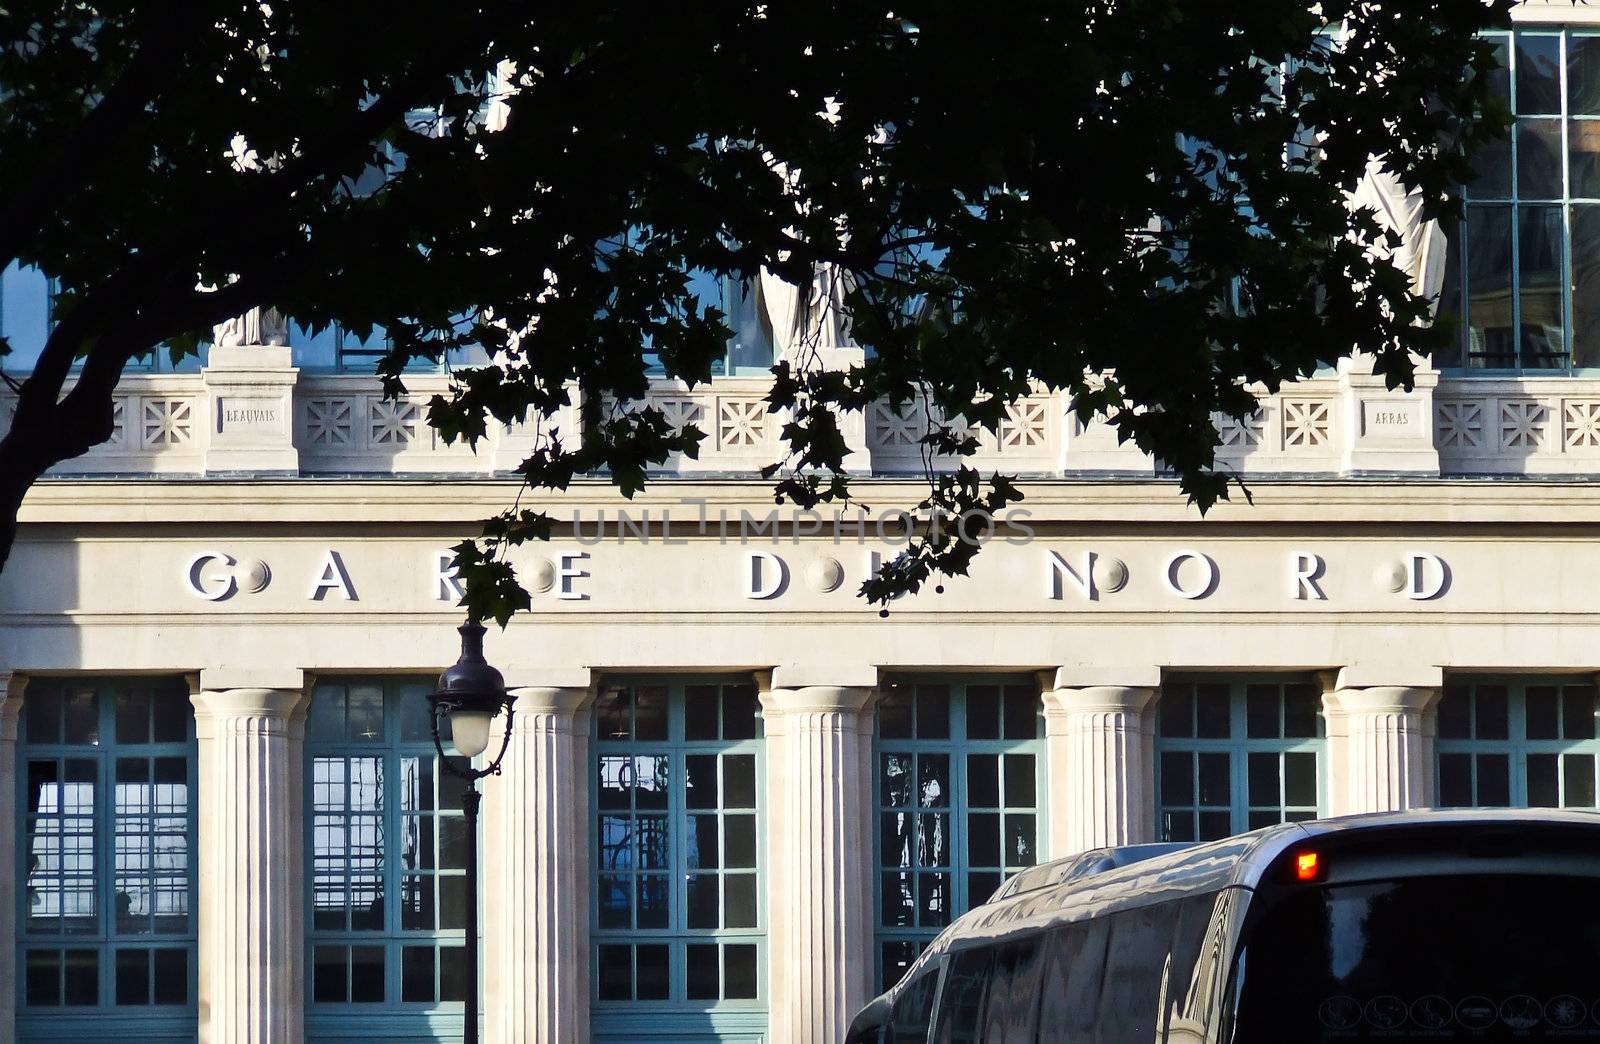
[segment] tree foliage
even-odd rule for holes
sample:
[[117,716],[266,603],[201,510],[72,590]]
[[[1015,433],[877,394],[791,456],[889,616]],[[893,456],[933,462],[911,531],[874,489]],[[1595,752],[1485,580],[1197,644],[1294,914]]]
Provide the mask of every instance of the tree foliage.
[[[1169,467],[1202,508],[1227,493],[1230,476],[1215,466],[1213,414],[1248,415],[1254,395],[1360,349],[1395,386],[1441,340],[1404,274],[1381,257],[1387,233],[1347,200],[1374,157],[1445,216],[1477,145],[1505,124],[1486,90],[1492,56],[1476,34],[1505,20],[1511,0],[1089,0],[991,5],[925,0],[889,6],[855,2],[548,5],[480,0],[404,17],[391,4],[3,0],[0,32],[0,261],[38,265],[60,282],[59,323],[20,393],[15,425],[0,447],[0,510],[11,529],[23,492],[46,469],[110,436],[112,390],[126,363],[160,345],[191,351],[212,324],[266,302],[312,325],[385,326],[395,346],[380,368],[391,392],[402,388],[404,363],[471,343],[495,352],[496,364],[462,371],[428,416],[446,439],[481,439],[490,423],[550,419],[577,395],[582,430],[559,432],[520,469],[535,493],[602,471],[630,495],[671,452],[693,454],[702,435],[638,404],[649,383],[647,344],[671,377],[707,382],[728,338],[726,317],[688,292],[693,272],[833,281],[867,361],[846,370],[819,367],[805,350],[780,360],[768,404],[786,415],[784,457],[768,471],[777,497],[807,506],[850,497],[839,417],[879,399],[928,411],[927,453],[969,455],[976,444],[950,417],[994,429],[1013,400],[1038,385],[1058,390]],[[527,603],[501,553],[508,544],[548,535],[551,520],[536,508],[509,510],[461,553],[474,615],[501,617]],[[976,545],[934,522],[866,588],[875,601],[967,567]],[[930,474],[926,508],[950,516],[1019,499],[1014,481],[962,465]]]

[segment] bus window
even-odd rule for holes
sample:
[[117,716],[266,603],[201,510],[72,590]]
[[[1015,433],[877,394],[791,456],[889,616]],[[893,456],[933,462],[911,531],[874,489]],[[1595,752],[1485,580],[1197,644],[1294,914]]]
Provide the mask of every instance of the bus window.
[[986,1044],[1034,1044],[1035,1024],[1039,1008],[1040,982],[1043,962],[1041,954],[1043,935],[1036,936],[1003,944],[996,949],[991,981],[984,1006],[982,1041]]
[[1288,893],[1248,929],[1237,965],[1235,1044],[1329,1040],[1590,1040],[1597,1039],[1595,969],[1600,966],[1600,904],[1595,904],[1594,878],[1517,874],[1439,876],[1308,887]]
[[1038,1039],[1041,1044],[1077,1044],[1095,1040],[1102,979],[1106,962],[1109,931],[1109,919],[1099,918],[1053,929],[1047,934]]
[[1208,1039],[1207,1030],[1212,1025],[1214,1004],[1220,986],[1219,979],[1226,976],[1229,962],[1229,921],[1235,891],[1225,890],[1220,893],[1193,897],[1182,902],[1173,947],[1172,965],[1167,988],[1165,1039],[1168,1044],[1197,1044]]
[[992,968],[995,952],[992,946],[959,951],[951,957],[940,1002],[933,1040],[938,1044],[975,1044],[979,1043],[983,1003]]
[[893,1006],[890,1022],[890,1041],[894,1044],[925,1044],[931,1020],[933,1004],[939,979],[940,961],[929,960],[916,970],[914,978],[903,987]]
[[1166,902],[1113,914],[1108,918],[1111,928],[1108,954],[1100,1001],[1099,1040],[1109,1042],[1153,1041],[1156,1037],[1162,976],[1167,972],[1179,903]]

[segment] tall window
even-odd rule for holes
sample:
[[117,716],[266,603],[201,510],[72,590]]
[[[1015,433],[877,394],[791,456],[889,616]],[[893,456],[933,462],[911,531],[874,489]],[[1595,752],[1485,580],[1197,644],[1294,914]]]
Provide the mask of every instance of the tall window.
[[1438,711],[1438,805],[1445,807],[1544,807],[1595,808],[1597,789],[1597,692],[1594,684],[1556,679],[1463,682],[1446,686]]
[[704,1013],[714,1009],[750,1012],[764,1027],[764,913],[762,909],[761,726],[755,687],[745,681],[659,682],[630,681],[605,687],[596,705],[594,833],[594,994],[597,1035],[629,1032],[605,1016],[627,1009],[653,1012],[669,1021],[643,1023],[632,1030],[637,1036],[652,1026],[676,1025],[671,1013]]
[[1159,707],[1156,778],[1159,801],[1158,832],[1167,841],[1211,840],[1277,823],[1315,819],[1321,802],[1320,763],[1324,745],[1319,693],[1309,681],[1256,679],[1163,682]]
[[1516,116],[1510,140],[1485,147],[1472,162],[1480,177],[1465,188],[1466,226],[1452,237],[1441,309],[1460,316],[1462,340],[1438,365],[1483,370],[1562,371],[1600,367],[1600,35],[1547,29],[1493,35],[1501,63],[1493,91]]
[[13,262],[0,273],[0,335],[6,338],[10,351],[0,362],[0,368],[12,373],[28,373],[32,371],[47,339],[52,325],[51,316],[52,293],[49,279],[38,269]]
[[996,681],[906,680],[887,684],[878,698],[876,717],[878,841],[878,951],[880,979],[885,988],[897,982],[924,947],[955,917],[988,899],[1007,877],[1040,861],[1040,796],[1044,793],[1041,703],[1036,685]]
[[414,1017],[420,1026],[429,1010],[448,1005],[459,1011],[467,983],[462,941],[467,917],[465,879],[466,841],[459,780],[442,772],[431,736],[426,694],[433,686],[426,680],[327,681],[314,688],[306,730],[309,913],[307,924],[310,1033],[371,1024],[341,1020],[341,1016],[365,1019],[380,1008]]
[[19,984],[18,1035],[25,1041],[37,1030],[57,1039],[63,1019],[87,1018],[81,1037],[193,1035],[195,1031],[194,812],[194,729],[187,689],[180,683],[138,679],[96,680],[92,683],[35,681],[26,692],[19,757],[21,802],[19,857]]

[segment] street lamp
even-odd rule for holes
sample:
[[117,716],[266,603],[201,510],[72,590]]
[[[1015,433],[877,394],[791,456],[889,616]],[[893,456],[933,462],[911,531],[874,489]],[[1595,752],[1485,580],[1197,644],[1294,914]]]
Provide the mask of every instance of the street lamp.
[[[480,800],[476,780],[498,772],[511,737],[513,696],[507,693],[501,673],[488,664],[483,655],[484,626],[472,619],[457,629],[461,637],[461,653],[458,661],[439,676],[438,689],[428,695],[432,737],[445,771],[466,781],[462,799],[466,831],[466,923],[465,944],[467,971],[463,1044],[477,1044],[479,964],[477,926],[477,816]],[[493,721],[504,709],[506,721],[501,747],[491,762],[474,769],[469,760],[487,750]],[[457,767],[445,752],[439,727],[441,717],[448,719],[455,753],[469,761],[465,769]]]

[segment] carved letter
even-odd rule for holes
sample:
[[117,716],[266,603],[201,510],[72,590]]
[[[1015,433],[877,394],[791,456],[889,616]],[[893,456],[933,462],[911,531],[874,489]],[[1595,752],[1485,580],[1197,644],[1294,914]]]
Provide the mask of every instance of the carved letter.
[[572,581],[591,576],[579,563],[590,558],[588,552],[562,552],[558,555],[557,582],[557,598],[563,600],[589,600],[589,594],[577,591]]
[[1292,554],[1293,568],[1293,576],[1291,586],[1292,597],[1298,600],[1327,600],[1317,581],[1322,577],[1325,570],[1325,561],[1315,553],[1295,550]]
[[771,552],[753,551],[748,553],[748,574],[745,596],[750,599],[765,600],[777,597],[786,589],[789,579],[787,566],[781,557]]
[[449,550],[439,550],[434,553],[435,563],[436,599],[444,601],[458,601],[464,597],[464,589],[459,578],[458,570],[454,563],[454,552]]
[[[1167,590],[1184,598],[1194,600],[1205,598],[1213,592],[1218,582],[1219,576],[1216,564],[1209,556],[1194,550],[1181,550],[1172,555],[1167,562],[1163,573]],[[1200,563],[1205,571],[1204,584],[1185,590],[1180,584],[1178,578],[1183,563],[1190,560]]]
[[226,577],[216,578],[208,584],[203,577],[207,566],[212,562],[220,562],[231,569],[237,563],[233,557],[222,552],[210,551],[200,553],[190,560],[185,570],[186,583],[191,593],[198,597],[213,601],[226,600],[237,591],[237,581],[230,571]]
[[1064,596],[1064,580],[1070,580],[1086,600],[1096,601],[1099,595],[1094,585],[1093,570],[1096,554],[1092,551],[1083,551],[1081,567],[1075,570],[1057,551],[1049,550],[1047,557],[1046,598],[1060,601]]
[[339,552],[330,549],[325,555],[320,575],[314,584],[310,594],[312,600],[322,601],[332,591],[336,591],[347,601],[359,600]]
[[[1431,600],[1440,596],[1447,590],[1450,583],[1450,570],[1442,558],[1434,553],[1413,551],[1406,555],[1408,576],[1407,597],[1413,600]],[[1431,563],[1434,568],[1430,571],[1424,569],[1425,563]]]

